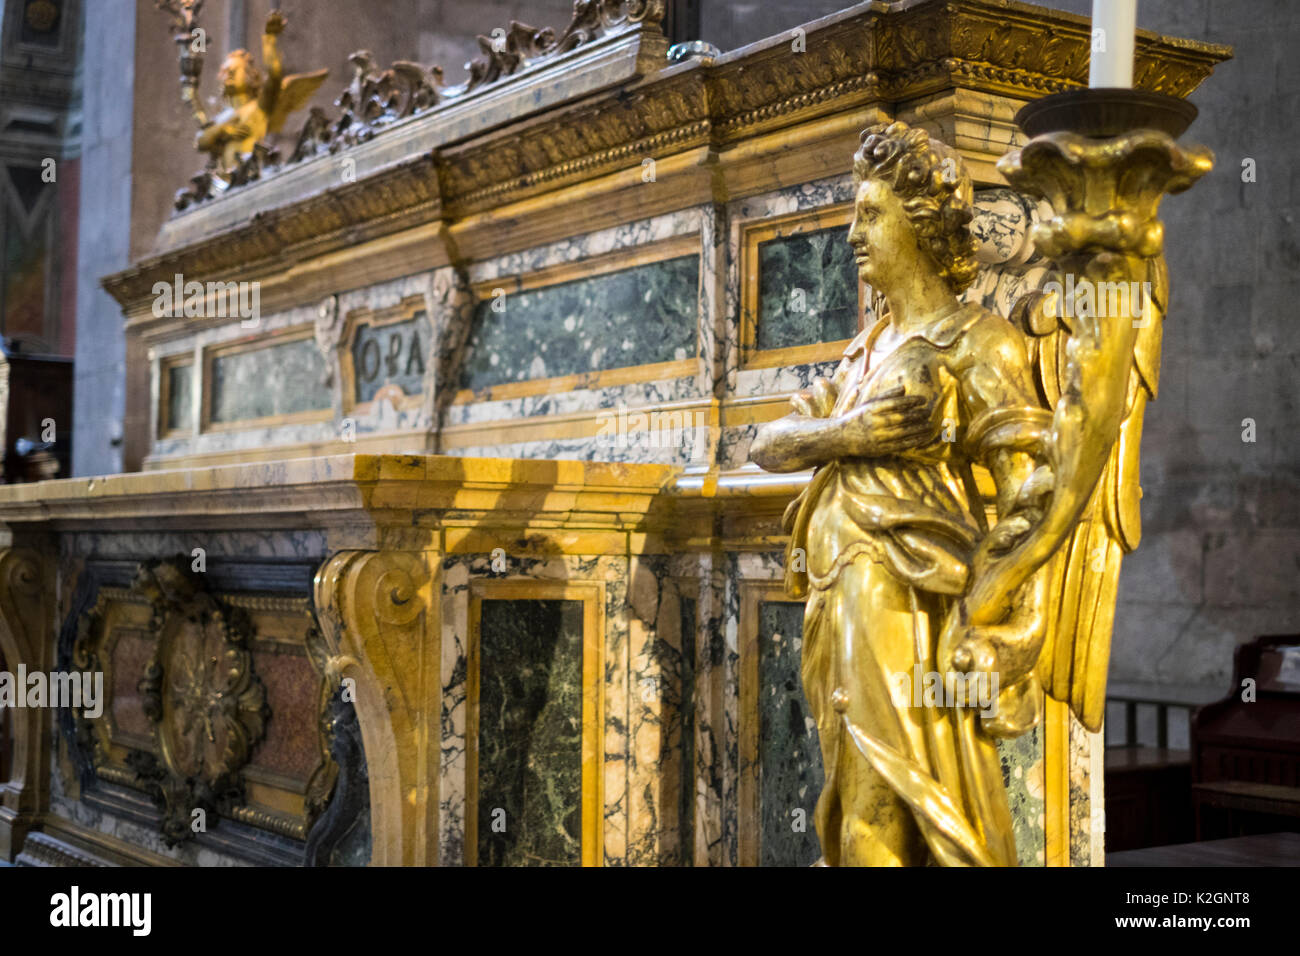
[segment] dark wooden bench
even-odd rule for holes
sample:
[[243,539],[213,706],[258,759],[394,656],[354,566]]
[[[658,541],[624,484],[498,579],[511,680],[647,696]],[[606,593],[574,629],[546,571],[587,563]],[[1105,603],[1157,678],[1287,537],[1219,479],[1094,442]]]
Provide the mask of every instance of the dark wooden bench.
[[1201,834],[1206,829],[1202,822],[1205,810],[1211,808],[1227,812],[1227,829],[1233,830],[1234,812],[1240,813],[1300,818],[1300,787],[1241,781],[1222,781],[1213,783],[1193,784],[1192,791],[1196,820],[1196,831]]
[[1107,748],[1104,755],[1105,783],[1105,844],[1107,853],[1191,841],[1194,835],[1190,790],[1191,776],[1189,751],[1135,746]]
[[1191,723],[1193,799],[1197,840],[1283,830],[1300,831],[1300,635],[1262,636],[1237,648],[1234,657],[1233,686],[1226,698],[1195,710]]
[[1112,852],[1188,842],[1194,839],[1191,787],[1191,759],[1187,744],[1192,710],[1221,697],[1221,691],[1201,685],[1176,685],[1112,681],[1107,692],[1107,737],[1105,760],[1106,852]]

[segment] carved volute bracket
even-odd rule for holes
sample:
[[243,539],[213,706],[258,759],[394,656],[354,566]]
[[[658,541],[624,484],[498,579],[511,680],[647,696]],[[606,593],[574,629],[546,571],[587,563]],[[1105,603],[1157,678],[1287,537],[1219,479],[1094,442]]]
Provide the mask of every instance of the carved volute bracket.
[[[53,645],[55,605],[54,571],[52,563],[33,550],[16,548],[0,551],[0,644],[6,668],[14,673],[21,664],[30,672],[49,672]],[[12,724],[12,771],[8,782],[0,781],[0,859],[11,860],[21,849],[22,840],[44,810],[48,799],[50,710],[21,707],[10,710],[5,716]]]
[[351,679],[368,767],[370,786],[373,865],[432,865],[437,863],[437,821],[441,710],[439,666],[441,620],[436,597],[438,555],[424,552],[346,551],[331,556],[316,573],[314,584],[317,616],[328,655],[328,673],[335,682]]
[[[337,294],[331,294],[324,299],[318,307],[315,325],[315,339],[317,347],[325,361],[324,385],[331,387],[340,380],[338,347],[342,332],[342,318],[339,308]],[[339,405],[335,389],[336,399],[335,404]]]
[[473,324],[475,300],[463,268],[455,267],[441,270],[436,274],[427,297],[433,329],[435,349],[424,391],[427,410],[432,430],[439,435],[448,410],[456,394],[466,342]]

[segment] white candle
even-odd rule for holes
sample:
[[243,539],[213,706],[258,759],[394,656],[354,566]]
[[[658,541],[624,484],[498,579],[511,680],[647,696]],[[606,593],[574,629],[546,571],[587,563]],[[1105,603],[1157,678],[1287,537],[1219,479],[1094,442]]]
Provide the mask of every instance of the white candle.
[[1092,13],[1092,33],[1089,86],[1093,88],[1132,88],[1135,41],[1137,0],[1093,0]]

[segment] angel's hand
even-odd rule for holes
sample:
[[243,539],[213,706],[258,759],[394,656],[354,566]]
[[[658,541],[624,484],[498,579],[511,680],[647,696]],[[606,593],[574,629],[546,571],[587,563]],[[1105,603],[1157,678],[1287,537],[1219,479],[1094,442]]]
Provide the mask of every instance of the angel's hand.
[[791,405],[797,413],[809,417],[826,418],[831,415],[837,396],[837,388],[831,380],[823,378],[817,378],[810,387],[795,394],[791,399]]
[[1033,613],[995,625],[977,626],[960,623],[958,614],[950,613],[941,632],[936,663],[939,673],[955,672],[959,674],[996,676],[997,685],[1008,686],[1028,676],[1035,669],[1042,643],[1041,619]]
[[931,409],[923,397],[906,395],[902,386],[892,390],[855,408],[841,417],[843,439],[849,455],[859,457],[880,457],[922,444],[932,434]]
[[1001,556],[1016,546],[1033,529],[1033,524],[1028,516],[1013,514],[999,521],[988,534],[984,542],[987,552],[993,556]]
[[268,14],[264,30],[265,34],[272,36],[278,36],[284,29],[287,23],[282,13],[278,10],[273,10]]
[[[940,636],[936,664],[939,674],[954,672],[964,675],[985,675],[990,687],[993,676],[999,669],[998,655],[992,642],[982,633],[983,629],[960,624],[956,613],[949,613]],[[973,694],[979,681],[958,681],[953,686],[959,696]],[[973,702],[968,698],[953,702],[958,706],[970,706]]]

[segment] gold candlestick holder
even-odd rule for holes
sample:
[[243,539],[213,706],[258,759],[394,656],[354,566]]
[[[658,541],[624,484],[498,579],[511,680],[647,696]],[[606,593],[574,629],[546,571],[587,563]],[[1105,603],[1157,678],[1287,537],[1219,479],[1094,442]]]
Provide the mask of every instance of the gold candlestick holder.
[[1051,627],[1038,671],[1045,690],[1068,704],[1088,730],[1099,731],[1104,714],[1105,685],[1120,560],[1140,539],[1138,463],[1144,407],[1157,391],[1164,314],[1169,300],[1163,229],[1157,209],[1164,194],[1185,191],[1213,167],[1210,150],[1176,142],[1197,115],[1194,106],[1174,97],[1134,90],[1086,89],[1049,96],[1023,107],[1016,119],[1031,139],[999,160],[998,168],[1017,190],[1050,203],[1052,214],[1031,233],[1038,249],[1055,263],[1060,281],[1033,301],[1027,325],[1060,348],[1040,349],[1034,359],[1053,366],[1052,422],[1043,443],[1052,490],[1034,532],[975,571],[967,608],[972,624],[992,624],[1003,611],[1005,597],[1060,553],[1084,549],[1093,577],[1084,589],[1065,570],[1074,559],[1059,558],[1052,586],[1057,607],[1093,602],[1094,612],[1075,616],[1074,633]]

